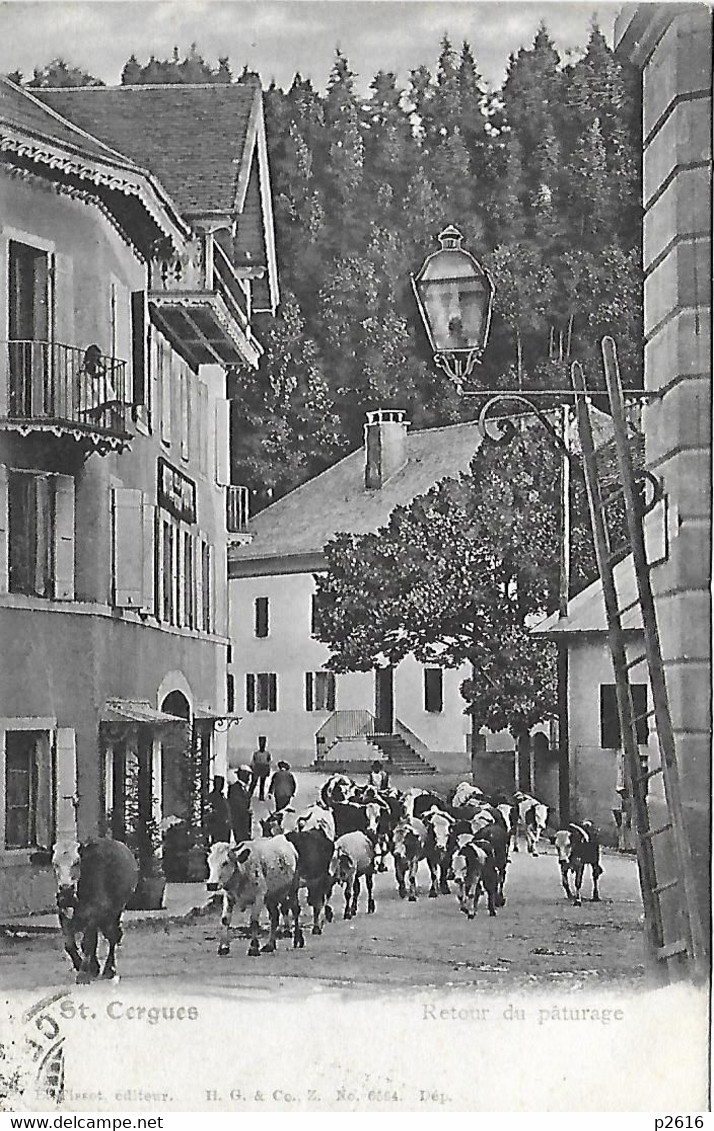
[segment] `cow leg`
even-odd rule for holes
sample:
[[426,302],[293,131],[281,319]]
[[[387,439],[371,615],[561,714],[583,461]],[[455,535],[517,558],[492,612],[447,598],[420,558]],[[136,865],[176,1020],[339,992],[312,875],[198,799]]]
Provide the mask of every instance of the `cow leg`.
[[473,920],[475,918],[477,911],[480,881],[476,881],[475,885],[472,887],[465,886],[465,912],[469,920]]
[[367,889],[368,897],[367,913],[371,914],[375,912],[375,903],[373,895],[373,871],[368,871],[365,876],[365,881]]
[[487,895],[487,901],[489,917],[496,917],[495,885],[490,882],[488,888],[486,889]]
[[351,912],[351,917],[357,916],[358,906],[358,901],[360,890],[360,879],[358,874],[356,874],[353,882],[352,889]]
[[527,823],[525,827],[526,835],[527,849],[529,854],[533,855],[537,855],[535,848],[536,837],[534,828]]
[[439,890],[440,894],[447,895],[451,894],[448,882],[448,863],[446,860],[442,860],[440,867],[440,879]]
[[218,955],[227,955],[230,951],[230,927],[234,906],[234,901],[228,893],[224,893],[221,920],[221,931],[218,948]]
[[351,919],[351,907],[352,885],[352,880],[350,876],[349,878],[345,879],[343,886],[344,902],[343,920]]
[[567,897],[571,899],[573,894],[569,884],[568,874],[570,869],[570,864],[566,861],[560,861],[560,866],[562,885]]
[[405,883],[406,864],[404,861],[395,859],[395,873],[397,881],[399,895],[401,899],[405,898],[407,893]]
[[584,870],[584,865],[582,861],[578,860],[573,867],[575,884],[574,903],[575,906],[581,906],[582,902],[581,896],[581,892]]
[[316,888],[308,888],[308,906],[311,906],[313,911],[313,918],[312,935],[321,935],[322,931],[321,918],[321,913],[325,900],[325,893],[321,884]]
[[81,966],[76,977],[77,984],[86,984],[99,975],[100,970],[96,955],[96,951],[98,939],[98,928],[89,926],[84,933],[82,943],[82,956]]
[[429,858],[427,862],[430,871],[431,881],[430,889],[428,895],[429,898],[437,898],[438,896],[437,886],[438,866]]
[[112,979],[116,977],[115,954],[116,946],[121,942],[122,934],[119,917],[112,922],[104,927],[103,932],[108,943],[109,947],[108,954],[102,972],[102,979]]
[[277,902],[273,902],[268,908],[269,920],[269,937],[266,943],[260,949],[260,953],[272,953],[276,951],[276,942],[278,933],[280,918],[280,906]]
[[293,935],[293,948],[303,948],[305,944],[304,936],[300,926],[299,917],[300,919],[300,909],[298,892],[297,889],[294,893],[290,903],[292,909],[294,926]]
[[82,964],[82,959],[79,950],[77,946],[75,929],[73,925],[73,915],[68,915],[64,912],[60,912],[60,922],[64,943],[65,949],[72,962],[75,971],[79,971]]
[[418,865],[418,861],[413,861],[409,867],[409,893],[408,900],[411,902],[417,902],[417,893],[416,876]]
[[599,877],[602,872],[602,869],[598,863],[591,865],[593,891],[592,898],[592,902],[599,902],[600,899],[598,887],[598,881]]

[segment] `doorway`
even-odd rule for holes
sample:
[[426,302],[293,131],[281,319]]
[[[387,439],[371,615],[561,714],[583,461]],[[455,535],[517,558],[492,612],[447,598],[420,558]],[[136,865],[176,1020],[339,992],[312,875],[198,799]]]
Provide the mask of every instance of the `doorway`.
[[390,667],[375,669],[375,728],[377,734],[393,734],[394,722],[394,667]]

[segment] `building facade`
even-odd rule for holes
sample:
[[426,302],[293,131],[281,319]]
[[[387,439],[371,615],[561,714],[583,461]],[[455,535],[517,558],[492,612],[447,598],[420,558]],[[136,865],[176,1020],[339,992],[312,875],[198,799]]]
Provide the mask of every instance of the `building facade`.
[[[217,169],[211,190],[218,198],[210,221],[191,210],[191,170],[184,164],[178,193],[154,172],[177,145],[175,112],[155,90],[105,89],[96,101],[89,90],[46,92],[46,103],[3,80],[0,95],[2,211],[0,217],[0,622],[3,646],[0,677],[0,914],[42,909],[51,901],[53,885],[46,852],[59,835],[83,838],[108,830],[126,836],[130,819],[197,818],[208,773],[225,765],[226,683],[228,641],[226,555],[230,484],[226,366],[258,364],[261,349],[250,328],[252,288],[258,261],[257,221],[270,233],[261,239],[264,255],[272,255],[271,214],[263,210],[261,184],[267,180],[259,89],[222,94],[222,111],[235,125],[234,151],[223,162],[224,200]],[[241,208],[257,200],[260,206],[248,225],[245,252],[256,257],[243,275],[239,269]],[[205,88],[184,88],[180,124],[200,112]],[[139,123],[164,120],[164,147],[156,159]],[[143,152],[119,150],[128,120]],[[263,261],[269,302],[278,301],[273,267]]]
[[[441,771],[468,776],[471,770],[470,721],[459,687],[468,676],[468,668],[452,669],[422,664],[410,655],[393,668],[335,674],[326,669],[331,651],[313,633],[313,604],[317,575],[325,569],[324,545],[339,531],[357,534],[374,531],[387,522],[393,509],[424,493],[445,477],[465,473],[481,440],[474,422],[410,433],[403,412],[384,410],[368,414],[364,446],[251,519],[247,541],[229,548],[230,617],[233,658],[230,670],[234,709],[244,717],[239,729],[231,733],[229,757],[234,765],[247,760],[263,734],[273,754],[301,766],[323,759],[326,766],[388,756],[406,771],[424,762]],[[510,734],[481,735],[490,779],[512,790],[518,781],[525,789],[531,785],[527,761],[519,766]],[[557,776],[554,759],[552,775],[543,767],[539,783],[552,805],[557,799]],[[369,740],[372,734],[380,736],[376,745]]]
[[662,481],[666,498],[668,542],[666,559],[651,572],[682,789],[684,813],[698,881],[702,922],[710,918],[711,722],[711,429],[712,103],[712,10],[705,4],[626,5],[616,23],[616,49],[641,68],[643,89],[643,145],[645,386],[661,395],[644,410],[644,425],[647,465]]

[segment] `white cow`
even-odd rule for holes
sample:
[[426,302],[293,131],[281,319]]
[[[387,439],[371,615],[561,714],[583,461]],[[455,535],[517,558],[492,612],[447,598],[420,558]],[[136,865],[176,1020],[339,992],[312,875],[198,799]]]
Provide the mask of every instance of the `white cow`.
[[261,952],[258,943],[259,923],[262,908],[267,907],[270,920],[270,937],[261,950],[266,953],[275,951],[281,905],[289,910],[293,918],[293,947],[304,947],[304,939],[299,924],[298,886],[299,882],[297,850],[283,835],[246,841],[234,847],[222,842],[213,845],[208,857],[209,877],[207,886],[209,891],[223,890],[222,930],[218,950],[219,955],[228,955],[230,948],[230,925],[234,909],[250,911],[250,932],[251,938],[248,954],[253,957]]

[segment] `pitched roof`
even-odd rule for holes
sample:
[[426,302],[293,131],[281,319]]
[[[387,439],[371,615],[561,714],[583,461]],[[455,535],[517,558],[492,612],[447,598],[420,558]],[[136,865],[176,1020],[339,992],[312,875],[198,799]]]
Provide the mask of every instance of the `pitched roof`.
[[362,533],[373,532],[385,524],[395,506],[407,504],[416,496],[426,492],[440,480],[466,471],[481,442],[476,421],[407,433],[407,463],[379,489],[367,490],[364,485],[365,449],[360,448],[258,514],[250,521],[249,529],[253,536],[252,543],[231,548],[231,560],[242,561],[306,554],[321,553],[326,542],[339,532]]
[[[533,633],[552,636],[599,632],[606,633],[607,626],[602,584],[599,579],[570,600],[567,617],[561,618],[555,612],[532,629]],[[630,554],[615,566],[614,574],[619,606],[623,607],[635,601],[638,595],[632,554]],[[621,621],[624,630],[641,630],[643,626],[641,608],[637,605],[624,614]]]
[[253,80],[230,84],[177,84],[41,89],[36,93],[44,102],[108,145],[125,154],[159,179],[184,214],[229,213],[234,211],[244,151],[251,123],[259,111],[261,94],[259,84]]
[[139,172],[138,168],[127,158],[63,117],[57,111],[50,108],[37,98],[35,93],[20,87],[0,75],[0,126],[4,135],[12,132],[62,146],[90,159],[109,160]]

